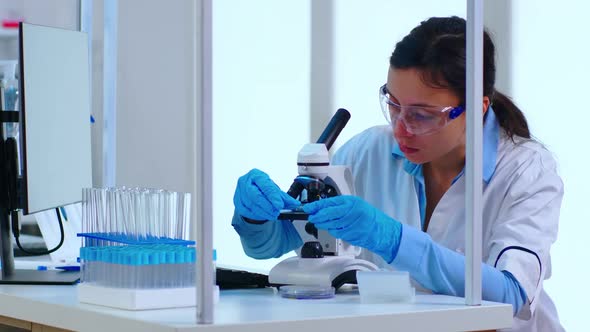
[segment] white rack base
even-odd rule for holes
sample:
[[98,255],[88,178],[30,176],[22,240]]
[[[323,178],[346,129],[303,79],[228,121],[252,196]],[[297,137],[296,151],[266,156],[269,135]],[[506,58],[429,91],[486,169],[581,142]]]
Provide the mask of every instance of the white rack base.
[[[78,300],[83,303],[87,303],[121,309],[133,310],[163,309],[168,308],[191,307],[196,306],[196,292],[195,287],[181,288],[141,289],[119,288],[106,287],[85,283],[78,284]],[[214,301],[216,304],[219,300],[219,286],[214,286]]]

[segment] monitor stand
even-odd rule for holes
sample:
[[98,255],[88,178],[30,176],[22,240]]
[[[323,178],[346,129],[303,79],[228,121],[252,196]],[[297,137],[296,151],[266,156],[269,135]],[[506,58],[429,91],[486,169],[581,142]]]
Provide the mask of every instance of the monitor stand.
[[[19,198],[17,192],[17,163],[16,140],[12,137],[5,139],[3,127],[5,123],[9,123],[18,122],[19,112],[7,111],[2,110],[2,94],[0,88],[0,270],[0,284],[57,285],[70,285],[76,283],[79,279],[80,273],[78,271],[38,270],[18,270],[14,268],[14,256],[11,238],[12,237],[11,222],[10,214],[17,210]],[[14,227],[18,227],[17,222]]]
[[5,207],[0,206],[0,259],[1,267],[0,276],[0,284],[17,284],[40,285],[69,285],[74,284],[80,279],[80,271],[45,270],[37,270],[15,269],[12,244],[11,238],[12,234],[9,219],[8,212]]
[[69,271],[47,270],[23,270],[13,270],[11,274],[1,276],[0,284],[16,284],[39,285],[71,285],[77,283],[80,277],[80,271]]

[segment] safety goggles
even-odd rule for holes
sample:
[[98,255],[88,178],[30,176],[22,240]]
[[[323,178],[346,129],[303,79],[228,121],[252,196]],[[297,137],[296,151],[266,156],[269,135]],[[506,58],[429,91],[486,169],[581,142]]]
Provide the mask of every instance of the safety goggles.
[[453,120],[460,116],[466,109],[462,106],[453,107],[451,106],[446,107],[434,106],[402,106],[392,101],[391,95],[387,90],[386,85],[382,85],[379,91],[380,102],[382,111],[387,121],[391,124],[395,124],[398,119],[402,121],[407,131],[414,135],[429,135],[441,129],[447,125]]

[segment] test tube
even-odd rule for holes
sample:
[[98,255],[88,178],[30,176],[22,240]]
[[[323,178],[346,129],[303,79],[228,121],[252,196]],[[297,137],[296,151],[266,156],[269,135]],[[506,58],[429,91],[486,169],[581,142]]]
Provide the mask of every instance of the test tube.
[[[105,199],[105,212],[104,216],[105,218],[104,222],[106,230],[107,236],[112,236],[117,231],[115,231],[113,223],[114,223],[112,212],[114,211],[113,206],[112,197],[112,189],[110,188],[104,188],[103,191],[104,191]],[[112,243],[109,244],[112,245]]]
[[182,231],[182,235],[181,239],[186,240],[190,239],[189,238],[190,232],[189,234],[190,228],[190,220],[191,198],[191,194],[189,193],[184,193],[182,194],[183,200],[183,205],[182,224],[183,226]]
[[[83,188],[82,191],[82,233],[90,233],[90,198],[90,188]],[[90,244],[89,238],[83,238],[83,246],[89,246]]]
[[109,229],[108,230],[107,217],[107,208],[106,189],[104,188],[98,188],[100,213],[99,214],[99,219],[100,217],[99,223],[98,225],[101,232],[102,233],[108,233]]
[[141,240],[143,235],[142,224],[141,219],[142,221],[144,213],[142,212],[143,206],[143,201],[141,195],[141,189],[135,188],[133,191],[133,198],[135,221],[134,225],[135,227],[135,232],[137,240]]
[[140,191],[141,205],[141,214],[140,225],[142,230],[141,233],[142,238],[144,241],[148,239],[150,234],[149,225],[151,217],[148,212],[150,209],[151,211],[149,197],[150,199],[149,189],[143,189]]
[[160,230],[160,225],[163,221],[160,219],[161,211],[161,206],[160,202],[162,194],[162,190],[158,189],[153,189],[155,190],[151,190],[151,204],[152,206],[150,218],[150,234],[155,241],[157,239],[161,237]]
[[158,208],[159,213],[158,217],[159,229],[158,234],[159,238],[167,238],[169,237],[167,233],[168,227],[168,197],[169,192],[163,189],[159,194],[159,210]]
[[127,228],[125,217],[123,196],[122,193],[125,190],[122,188],[117,188],[114,190],[115,212],[115,218],[117,221],[118,232],[119,236],[123,237],[127,232],[126,228]]
[[97,204],[95,190],[94,188],[89,188],[89,232],[93,233],[97,231],[96,227],[97,213],[98,209]]
[[[99,233],[100,231],[99,227],[100,221],[100,209],[101,211],[100,202],[99,188],[91,188],[91,230],[92,233]],[[96,245],[99,245],[99,241],[94,241]]]
[[147,189],[147,195],[146,220],[146,228],[148,236],[149,241],[153,241],[157,233],[157,227],[158,221],[157,223],[158,206],[157,189]]
[[81,203],[82,211],[82,232],[84,233],[88,232],[88,188],[82,188],[82,205]]
[[177,238],[177,227],[178,217],[177,219],[178,211],[178,192],[168,192],[168,201],[169,209],[167,217],[167,222],[168,228],[167,233],[168,237],[173,238]]
[[126,226],[126,233],[125,235],[127,239],[132,238],[136,234],[135,225],[135,213],[133,205],[133,199],[132,190],[124,188],[121,192],[122,206],[122,210],[123,218],[125,222]]

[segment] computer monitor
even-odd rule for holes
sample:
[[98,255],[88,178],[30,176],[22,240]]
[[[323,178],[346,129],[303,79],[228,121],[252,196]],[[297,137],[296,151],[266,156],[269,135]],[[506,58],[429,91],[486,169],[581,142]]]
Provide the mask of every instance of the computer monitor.
[[21,176],[16,181],[17,171],[2,172],[3,182],[10,187],[17,187],[0,206],[0,241],[2,245],[2,277],[0,283],[25,283],[30,284],[69,283],[59,277],[72,278],[76,276],[53,271],[14,270],[11,236],[8,215],[16,204],[26,215],[82,201],[82,187],[92,187],[91,162],[90,103],[90,75],[87,33],[22,23],[19,30],[20,98],[20,163],[16,162],[14,154],[14,140],[3,142],[0,148],[9,159],[3,162],[9,170],[19,163]]

